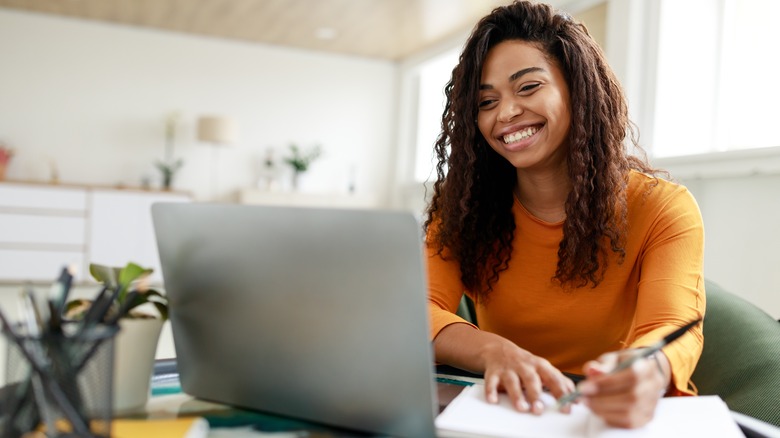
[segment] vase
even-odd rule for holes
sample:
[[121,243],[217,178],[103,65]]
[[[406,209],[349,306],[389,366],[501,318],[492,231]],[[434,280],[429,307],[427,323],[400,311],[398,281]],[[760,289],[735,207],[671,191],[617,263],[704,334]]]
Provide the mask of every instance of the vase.
[[163,179],[162,186],[163,190],[168,191],[170,191],[172,187],[173,177],[173,172],[168,171],[170,172],[163,172]]
[[183,159],[179,159],[174,161],[168,160],[164,162],[160,161],[157,162],[156,165],[158,169],[161,173],[162,178],[161,183],[161,187],[164,191],[168,191],[172,189],[174,178],[177,171],[182,167],[183,163]]
[[297,171],[297,170],[293,172],[292,177],[291,184],[293,192],[294,191],[298,191],[299,189],[302,172],[303,171]]
[[135,319],[125,318],[120,320],[120,331],[115,338],[115,355],[113,404],[115,413],[125,413],[143,409],[149,399],[151,380],[154,365],[157,346],[164,320],[158,319]]

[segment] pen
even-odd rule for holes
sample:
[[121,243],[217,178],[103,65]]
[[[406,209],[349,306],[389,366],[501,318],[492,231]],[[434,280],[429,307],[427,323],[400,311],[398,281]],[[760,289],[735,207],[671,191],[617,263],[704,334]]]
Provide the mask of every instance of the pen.
[[124,301],[112,318],[107,320],[106,324],[110,325],[117,324],[119,320],[125,316],[133,305],[136,299],[139,294],[138,290],[132,290],[127,293]]
[[[33,291],[26,287],[22,290],[20,305],[20,313],[26,324],[29,341],[29,347],[32,349],[31,354],[43,364],[45,361],[45,354],[41,348],[41,319],[38,312]],[[42,378],[40,374],[31,371],[30,377],[34,394],[34,398],[38,407],[40,414],[44,419],[46,426],[49,430],[55,430],[55,422],[50,409],[47,409],[46,402],[46,395]],[[24,348],[20,344],[19,348]]]
[[[700,322],[702,318],[698,318],[677,329],[659,341],[647,347],[639,349],[636,353],[617,364],[615,368],[608,373],[608,375],[614,374],[629,367],[639,360],[646,358],[659,351],[665,346],[677,339]],[[575,400],[582,395],[577,387],[573,392],[563,396],[557,400],[557,405],[558,409]]]
[[73,272],[75,272],[75,267],[71,266],[67,266],[62,268],[60,275],[57,280],[53,284],[49,293],[49,300],[55,303],[56,307],[62,308],[67,300],[67,298],[71,288],[73,279]]
[[59,278],[52,284],[48,298],[49,303],[48,305],[50,314],[49,317],[49,324],[50,328],[53,332],[57,332],[61,329],[62,319],[61,314],[67,301],[68,294],[72,285],[73,277],[72,271],[75,272],[75,268],[72,266],[63,267]]
[[119,292],[118,288],[111,290],[106,286],[104,286],[90,305],[82,319],[78,333],[82,334],[87,330],[95,325],[99,324],[114,301]]
[[43,320],[39,311],[36,300],[34,290],[29,285],[25,285],[22,290],[21,295],[21,300],[20,313],[26,324],[29,335],[36,336],[40,335],[40,329],[43,328]]
[[[36,378],[40,383],[41,387],[40,390],[52,397],[54,403],[58,406],[64,417],[66,417],[75,431],[76,436],[90,436],[89,428],[72,403],[58,381],[50,374],[49,364],[44,361],[33,351],[28,348],[30,344],[24,342],[20,336],[15,332],[2,311],[0,309],[0,321],[7,336],[18,348],[18,350],[27,361],[31,368],[32,375],[31,378],[34,388],[36,385]],[[45,416],[49,411],[45,406],[40,408]]]

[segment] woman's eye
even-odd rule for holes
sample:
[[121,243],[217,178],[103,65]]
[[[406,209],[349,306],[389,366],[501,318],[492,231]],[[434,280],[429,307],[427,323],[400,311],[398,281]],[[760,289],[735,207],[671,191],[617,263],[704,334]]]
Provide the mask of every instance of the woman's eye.
[[480,101],[478,105],[479,108],[481,109],[486,108],[490,106],[494,103],[497,102],[493,99],[485,99],[481,101]]
[[530,93],[541,85],[540,83],[533,83],[529,84],[526,84],[520,87],[518,91],[518,93],[524,93],[522,94]]

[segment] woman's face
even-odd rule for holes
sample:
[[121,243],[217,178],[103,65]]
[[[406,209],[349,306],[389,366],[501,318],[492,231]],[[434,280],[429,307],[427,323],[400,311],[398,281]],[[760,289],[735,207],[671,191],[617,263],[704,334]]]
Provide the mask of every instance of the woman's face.
[[518,169],[527,170],[564,167],[568,149],[567,141],[571,118],[569,91],[562,72],[556,64],[548,60],[544,53],[531,44],[518,40],[506,40],[489,49],[482,70],[479,97],[478,128],[491,147]]

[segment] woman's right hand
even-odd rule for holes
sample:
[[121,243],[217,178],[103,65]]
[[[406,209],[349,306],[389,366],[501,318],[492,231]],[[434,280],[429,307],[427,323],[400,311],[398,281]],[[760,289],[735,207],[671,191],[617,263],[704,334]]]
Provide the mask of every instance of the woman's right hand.
[[[498,392],[506,392],[512,403],[519,411],[541,414],[545,407],[540,399],[543,388],[549,390],[556,399],[574,390],[574,383],[545,359],[534,355],[501,336],[479,330],[465,324],[453,324],[442,329],[434,341],[436,361],[471,371],[484,373],[486,395],[487,402],[498,403]],[[565,411],[571,408],[567,406]]]

